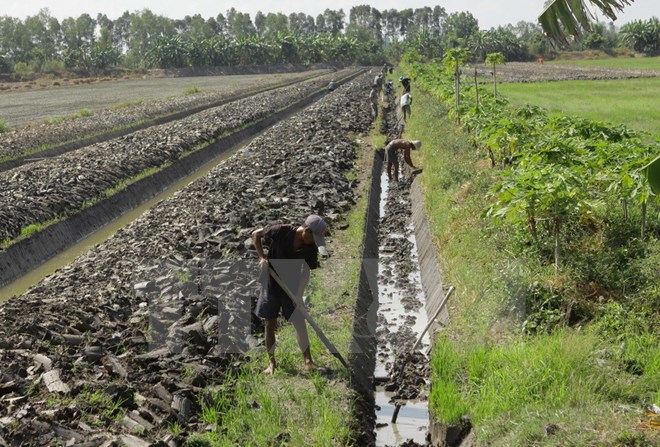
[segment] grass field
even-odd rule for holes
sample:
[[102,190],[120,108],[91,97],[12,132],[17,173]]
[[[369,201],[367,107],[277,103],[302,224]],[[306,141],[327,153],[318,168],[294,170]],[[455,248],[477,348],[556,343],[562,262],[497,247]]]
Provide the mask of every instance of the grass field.
[[546,82],[542,83],[520,83],[502,84],[498,86],[498,92],[509,99],[514,105],[529,104],[537,105],[547,109],[552,113],[560,113],[575,115],[616,124],[624,124],[633,129],[648,132],[655,138],[660,138],[660,109],[657,104],[660,96],[660,78],[645,78],[643,79]]
[[559,60],[547,62],[553,64],[562,64],[599,67],[621,68],[634,69],[649,69],[660,70],[660,57],[656,57],[634,58],[628,57],[626,58],[612,58],[588,60]]
[[[404,137],[424,140],[424,148],[416,154],[423,169],[421,176],[426,206],[441,266],[443,282],[456,286],[456,297],[448,304],[451,321],[435,344],[432,360],[433,374],[429,405],[434,416],[445,423],[457,423],[464,414],[470,414],[478,444],[496,447],[521,446],[548,447],[585,446],[600,447],[651,446],[660,445],[658,430],[645,429],[650,423],[643,409],[647,402],[656,402],[660,397],[657,390],[660,357],[655,336],[620,328],[603,331],[610,317],[604,318],[599,326],[567,327],[561,330],[529,337],[521,333],[522,320],[528,316],[510,311],[525,303],[525,289],[536,281],[556,286],[567,280],[567,276],[554,276],[550,266],[510,252],[511,242],[504,229],[497,229],[481,214],[488,205],[487,193],[498,174],[472,145],[469,135],[459,131],[435,97],[418,92],[415,111],[408,123]],[[636,375],[625,368],[628,354],[640,362],[642,374]],[[634,318],[622,317],[618,322],[634,324]]]

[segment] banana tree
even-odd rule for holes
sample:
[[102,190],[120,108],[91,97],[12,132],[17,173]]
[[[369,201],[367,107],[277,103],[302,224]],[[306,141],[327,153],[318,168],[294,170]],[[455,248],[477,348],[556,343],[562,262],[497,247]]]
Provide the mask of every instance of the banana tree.
[[625,6],[631,5],[635,0],[550,0],[541,14],[538,19],[543,30],[551,39],[564,44],[568,43],[568,36],[576,37],[582,34],[582,30],[591,30],[594,17],[587,4],[590,4],[596,7],[606,16],[613,21],[617,18],[616,14],[622,12]]

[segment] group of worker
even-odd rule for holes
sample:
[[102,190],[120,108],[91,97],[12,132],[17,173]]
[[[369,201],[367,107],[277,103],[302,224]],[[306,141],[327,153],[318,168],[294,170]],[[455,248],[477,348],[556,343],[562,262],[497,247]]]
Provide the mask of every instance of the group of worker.
[[[369,95],[369,99],[372,109],[372,118],[377,118],[378,114],[379,95],[382,90],[384,90],[387,96],[393,89],[393,81],[389,80],[385,82],[387,65],[385,65],[382,70],[374,79]],[[412,97],[410,90],[410,78],[401,76],[399,79],[403,88],[402,94],[399,100],[403,120],[406,122],[411,113]]]
[[[421,141],[410,141],[400,138],[389,141],[385,148],[385,160],[387,164],[387,171],[388,179],[398,182],[399,178],[399,165],[397,151],[403,151],[405,163],[413,169],[416,169],[412,162],[410,154],[410,150],[418,150],[421,146]],[[386,75],[389,67],[386,63],[380,72],[374,79],[369,96],[369,100],[372,107],[372,116],[375,120],[378,114],[379,94],[384,85],[385,93],[388,94],[393,90],[393,81],[389,80],[385,82]],[[399,78],[403,91],[399,101],[401,112],[402,120],[406,122],[411,113],[412,98],[410,78],[403,76]]]
[[[309,281],[310,270],[319,267],[318,256],[325,258],[329,256],[325,246],[325,238],[328,234],[328,225],[322,217],[311,213],[301,225],[276,224],[257,229],[252,232],[252,241],[259,260],[259,266],[262,273],[262,289],[254,311],[256,315],[265,320],[265,345],[268,358],[268,365],[264,372],[272,375],[278,366],[275,357],[275,335],[279,316],[286,318],[294,327],[298,344],[302,352],[305,370],[312,371],[319,369],[312,359],[305,318],[306,312],[297,306],[303,306],[302,301],[303,292]],[[398,151],[403,151],[404,160],[412,169],[416,169],[412,162],[410,151],[421,149],[421,141],[411,141],[399,138],[389,141],[385,148],[388,180],[399,181]],[[377,114],[378,96],[383,86],[390,91],[393,87],[393,81],[383,82],[388,68],[387,63],[374,81],[369,98],[374,106],[374,119]],[[412,99],[410,95],[410,79],[401,76],[400,80],[403,90],[400,102],[404,121],[409,116]],[[328,86],[328,90],[333,91],[337,86],[333,80]]]

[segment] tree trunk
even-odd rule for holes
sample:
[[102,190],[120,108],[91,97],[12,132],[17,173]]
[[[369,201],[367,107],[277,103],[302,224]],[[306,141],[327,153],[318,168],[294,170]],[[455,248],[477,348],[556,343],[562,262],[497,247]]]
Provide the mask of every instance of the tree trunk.
[[479,107],[479,94],[477,78],[477,69],[475,66],[474,73],[474,82],[475,86],[476,102],[476,108],[478,111]]
[[459,66],[457,62],[455,70],[455,105],[457,117],[457,122],[459,125],[461,121],[460,116],[460,75]]
[[493,67],[493,71],[494,87],[494,96],[497,97],[497,88],[496,71],[496,66],[494,63]]
[[641,239],[645,238],[646,227],[647,213],[647,204],[645,200],[642,204],[642,212],[641,233]]
[[559,267],[560,263],[560,233],[561,223],[560,219],[555,218],[554,221],[554,253],[555,273],[559,273],[560,269]]

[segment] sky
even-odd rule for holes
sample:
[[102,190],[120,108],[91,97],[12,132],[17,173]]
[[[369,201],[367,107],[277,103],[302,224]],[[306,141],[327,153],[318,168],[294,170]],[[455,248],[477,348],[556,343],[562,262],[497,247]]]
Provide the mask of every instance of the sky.
[[[327,8],[335,10],[343,9],[347,16],[352,6],[368,4],[379,10],[415,8],[440,5],[449,13],[463,11],[468,11],[477,18],[481,29],[487,29],[501,25],[514,24],[522,20],[534,23],[543,8],[544,0],[440,0],[433,2],[418,0],[399,1],[385,0],[374,2],[355,0],[313,1],[271,0],[233,0],[227,1],[207,0],[35,0],[2,0],[0,4],[0,16],[9,16],[22,19],[35,15],[43,8],[48,8],[51,15],[61,20],[67,17],[77,17],[84,13],[89,13],[94,19],[98,13],[103,13],[113,20],[120,16],[125,11],[133,12],[148,9],[156,14],[166,16],[172,19],[181,19],[188,15],[200,14],[204,18],[215,17],[233,7],[240,12],[249,13],[253,19],[256,12],[281,12],[286,14],[302,12],[315,17]],[[625,9],[623,14],[619,15],[615,25],[620,26],[632,20],[645,20],[653,16],[660,17],[660,0],[635,0],[633,4]]]

